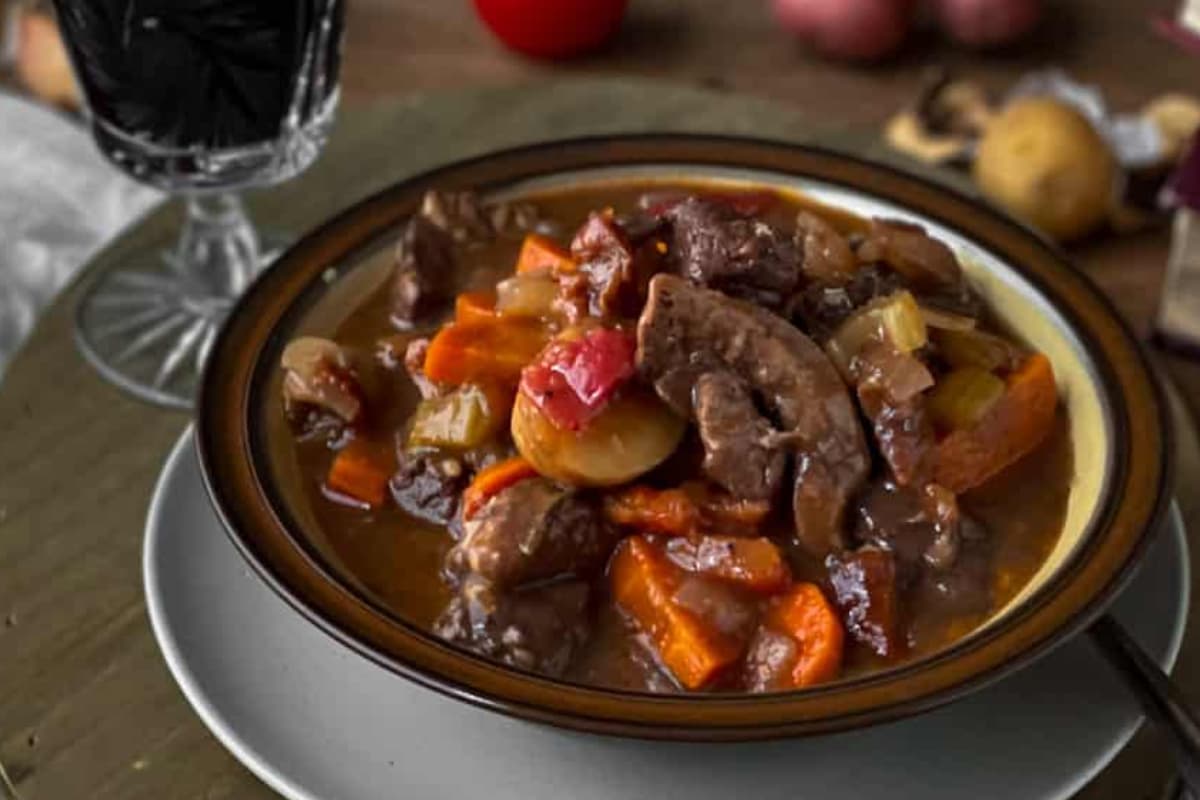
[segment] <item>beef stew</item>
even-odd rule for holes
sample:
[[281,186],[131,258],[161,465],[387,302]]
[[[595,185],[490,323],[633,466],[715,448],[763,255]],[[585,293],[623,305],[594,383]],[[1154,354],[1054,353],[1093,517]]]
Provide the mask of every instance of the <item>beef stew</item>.
[[394,611],[448,641],[515,667],[590,685],[651,691],[783,691],[890,667],[941,649],[970,632],[1024,587],[1053,547],[1062,527],[1072,470],[1070,441],[1049,361],[994,324],[971,292],[951,251],[919,228],[892,220],[862,220],[783,193],[633,183],[601,189],[557,191],[516,206],[483,203],[471,194],[432,195],[399,238],[394,278],[352,313],[330,340],[297,340],[284,355],[284,401],[313,510],[341,557],[366,587]]

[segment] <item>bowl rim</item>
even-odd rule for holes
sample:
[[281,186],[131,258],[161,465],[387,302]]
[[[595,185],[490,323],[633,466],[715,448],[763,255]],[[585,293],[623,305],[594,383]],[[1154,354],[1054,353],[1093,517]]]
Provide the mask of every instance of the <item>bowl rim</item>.
[[[1160,527],[1170,496],[1171,440],[1163,392],[1136,338],[1102,292],[1041,237],[972,196],[902,169],[822,147],[734,136],[672,133],[611,135],[542,142],[464,159],[408,178],[354,204],[300,239],[261,275],[237,303],[213,345],[198,396],[196,440],[205,485],[228,536],[261,578],[280,596],[326,633],[391,671],[447,695],[508,715],[599,733],[687,740],[740,740],[820,733],[874,724],[928,710],[979,689],[1029,662],[1094,620],[1130,578],[1153,533]],[[1099,392],[1112,411],[1114,464],[1107,485],[1077,552],[1018,608],[985,630],[928,657],[886,672],[803,691],[768,695],[658,696],[591,688],[523,673],[458,649],[382,611],[379,606],[331,576],[292,531],[285,503],[262,482],[256,455],[263,431],[251,429],[265,377],[275,367],[261,361],[299,299],[316,290],[326,268],[376,241],[414,211],[428,188],[497,188],[529,178],[594,167],[658,164],[745,168],[819,180],[899,204],[977,242],[1007,263],[1062,315],[1093,362]]]

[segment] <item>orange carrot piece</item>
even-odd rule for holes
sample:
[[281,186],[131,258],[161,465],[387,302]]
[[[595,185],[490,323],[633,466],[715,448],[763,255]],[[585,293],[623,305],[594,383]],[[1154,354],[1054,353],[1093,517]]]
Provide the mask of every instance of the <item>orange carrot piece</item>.
[[953,432],[937,444],[935,481],[955,493],[960,493],[983,483],[1036,448],[1052,431],[1058,402],[1058,395],[1052,365],[1046,356],[1039,353],[1029,357],[1022,366],[1009,376],[1005,393],[972,428]]
[[495,308],[496,298],[495,292],[483,291],[476,292],[465,292],[458,295],[455,301],[455,323],[462,325],[479,325],[496,323],[501,318]]
[[505,489],[525,479],[537,476],[537,472],[530,463],[519,455],[493,464],[480,471],[474,478],[463,494],[463,517],[469,519],[493,497]]
[[327,488],[337,493],[374,507],[381,506],[385,498],[388,481],[392,470],[383,449],[364,441],[355,439],[344,446],[336,455],[327,474],[326,483]]
[[555,275],[573,273],[578,269],[577,264],[566,250],[547,237],[535,233],[525,236],[516,266],[516,274],[545,271]]
[[800,688],[832,680],[840,674],[844,648],[844,631],[836,611],[826,598],[819,587],[812,583],[797,583],[785,594],[772,601],[764,612],[763,625],[790,637],[798,644],[798,656],[791,670],[791,688]]
[[696,538],[674,538],[666,544],[667,553],[673,562],[688,571],[720,579],[759,594],[775,594],[787,588],[791,582],[791,570],[778,547],[769,539],[762,537],[703,536]]
[[514,385],[519,381],[522,369],[534,360],[546,342],[546,333],[540,326],[514,321],[499,321],[493,324],[477,325],[450,324],[444,327],[435,335],[428,348],[424,364],[424,374],[432,381],[452,385],[459,385],[470,382],[483,383],[491,381]]
[[693,484],[685,484],[683,488],[659,489],[639,485],[605,496],[604,511],[608,519],[615,524],[635,528],[642,531],[674,536],[694,536],[712,530],[730,533],[730,528],[739,531],[755,531],[770,512],[770,503],[744,500],[727,495],[717,494]]
[[606,517],[614,524],[637,528],[642,531],[677,536],[687,535],[699,531],[703,525],[699,509],[682,489],[658,490],[644,486],[633,486],[623,491],[605,495],[603,507]]
[[614,598],[618,605],[648,638],[655,649],[660,661],[683,687],[693,690],[709,686],[739,661],[744,647],[738,640],[715,629],[673,600],[673,595],[685,573],[644,537],[629,537],[620,544],[609,566]]

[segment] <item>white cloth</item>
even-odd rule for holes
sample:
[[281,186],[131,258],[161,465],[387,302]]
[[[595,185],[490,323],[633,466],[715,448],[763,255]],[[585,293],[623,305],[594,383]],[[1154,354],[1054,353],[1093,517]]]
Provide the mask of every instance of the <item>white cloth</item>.
[[40,311],[99,247],[131,221],[142,215],[161,199],[160,193],[129,180],[102,158],[85,129],[66,116],[13,95],[0,93],[0,378],[13,353],[31,329]]

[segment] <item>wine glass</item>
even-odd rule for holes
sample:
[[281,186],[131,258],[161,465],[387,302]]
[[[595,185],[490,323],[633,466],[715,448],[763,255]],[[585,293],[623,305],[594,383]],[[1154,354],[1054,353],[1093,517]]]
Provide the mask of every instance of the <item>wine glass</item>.
[[190,408],[197,379],[222,319],[235,299],[277,253],[278,242],[260,239],[236,191],[289,180],[310,165],[323,147],[336,112],[344,0],[53,0],[84,100],[94,140],[108,159],[133,178],[182,197],[186,212],[179,240],[169,251],[135,253],[127,268],[104,273],[86,288],[76,309],[76,338],[83,355],[105,378],[150,403]]

